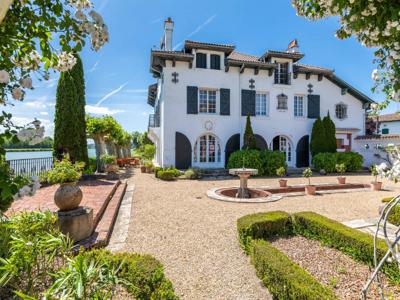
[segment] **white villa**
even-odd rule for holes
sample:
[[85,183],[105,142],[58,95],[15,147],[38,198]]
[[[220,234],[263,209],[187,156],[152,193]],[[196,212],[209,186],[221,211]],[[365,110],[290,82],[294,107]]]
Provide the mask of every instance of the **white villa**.
[[266,51],[261,57],[237,52],[234,46],[191,41],[185,41],[182,51],[172,51],[173,22],[170,18],[165,21],[165,31],[159,50],[152,50],[150,70],[157,82],[149,86],[148,103],[155,108],[149,120],[149,136],[157,147],[156,162],[161,166],[175,166],[181,170],[191,167],[210,168],[224,168],[231,153],[241,148],[247,115],[251,116],[252,127],[257,139],[257,146],[262,149],[280,150],[286,153],[287,164],[291,167],[303,167],[310,165],[309,140],[313,123],[318,116],[322,118],[329,113],[336,126],[338,151],[353,151],[356,136],[365,134],[366,111],[374,101],[335,75],[333,70],[301,64],[304,54],[300,53],[297,41],[292,41],[286,51]]

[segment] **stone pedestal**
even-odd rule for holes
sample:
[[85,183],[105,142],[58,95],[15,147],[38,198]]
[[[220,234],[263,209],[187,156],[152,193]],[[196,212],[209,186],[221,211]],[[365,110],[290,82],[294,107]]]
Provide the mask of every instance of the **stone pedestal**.
[[93,231],[93,210],[88,207],[79,207],[73,210],[67,211],[58,211],[58,221],[60,229],[63,233],[67,235],[75,242],[83,240],[91,235]]

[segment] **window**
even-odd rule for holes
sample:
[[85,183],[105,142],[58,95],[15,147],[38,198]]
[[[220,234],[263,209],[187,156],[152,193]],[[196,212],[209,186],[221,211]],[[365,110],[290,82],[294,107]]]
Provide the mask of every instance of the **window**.
[[287,102],[288,97],[284,94],[281,94],[277,96],[278,104],[277,109],[280,110],[286,110],[288,109]]
[[196,56],[196,68],[207,68],[207,54],[203,53],[197,53]]
[[216,91],[210,90],[200,90],[199,93],[199,113],[216,113]]
[[302,96],[295,96],[294,99],[294,116],[297,117],[304,117],[304,97]]
[[383,133],[381,134],[389,134],[389,128],[383,128],[381,132]]
[[[194,162],[207,163],[212,163],[221,162],[221,146],[218,140],[215,136],[211,135],[202,135],[196,142],[194,146],[194,154],[193,158]],[[196,160],[199,158],[199,161]]]
[[341,120],[348,118],[347,117],[347,105],[343,104],[337,104],[335,108],[336,119],[337,118]]
[[337,149],[341,149],[344,148],[344,139],[342,138],[338,138],[336,139]]
[[220,55],[212,54],[211,53],[210,60],[210,67],[211,69],[220,70]]
[[267,116],[268,114],[267,110],[268,94],[266,93],[257,93],[256,96],[256,109],[255,107],[256,116]]
[[277,67],[275,69],[275,84],[286,84],[286,85],[290,84],[289,63],[277,63]]

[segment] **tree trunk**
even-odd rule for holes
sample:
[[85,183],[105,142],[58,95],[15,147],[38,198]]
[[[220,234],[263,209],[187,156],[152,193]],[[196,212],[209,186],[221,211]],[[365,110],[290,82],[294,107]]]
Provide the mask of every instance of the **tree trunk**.
[[0,24],[1,24],[5,17],[9,9],[13,2],[13,0],[1,0],[0,5]]
[[94,142],[95,142],[96,156],[97,172],[102,172],[104,171],[104,167],[100,159],[101,155],[105,154],[105,145],[104,140],[102,137],[98,136],[98,137],[93,138]]

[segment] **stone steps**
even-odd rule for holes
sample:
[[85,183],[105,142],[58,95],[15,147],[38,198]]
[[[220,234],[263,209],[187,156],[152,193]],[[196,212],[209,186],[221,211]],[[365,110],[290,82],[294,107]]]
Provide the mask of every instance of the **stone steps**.
[[228,169],[220,168],[215,169],[215,168],[213,169],[201,169],[200,168],[199,173],[202,178],[215,177],[224,177],[229,176],[229,171]]

